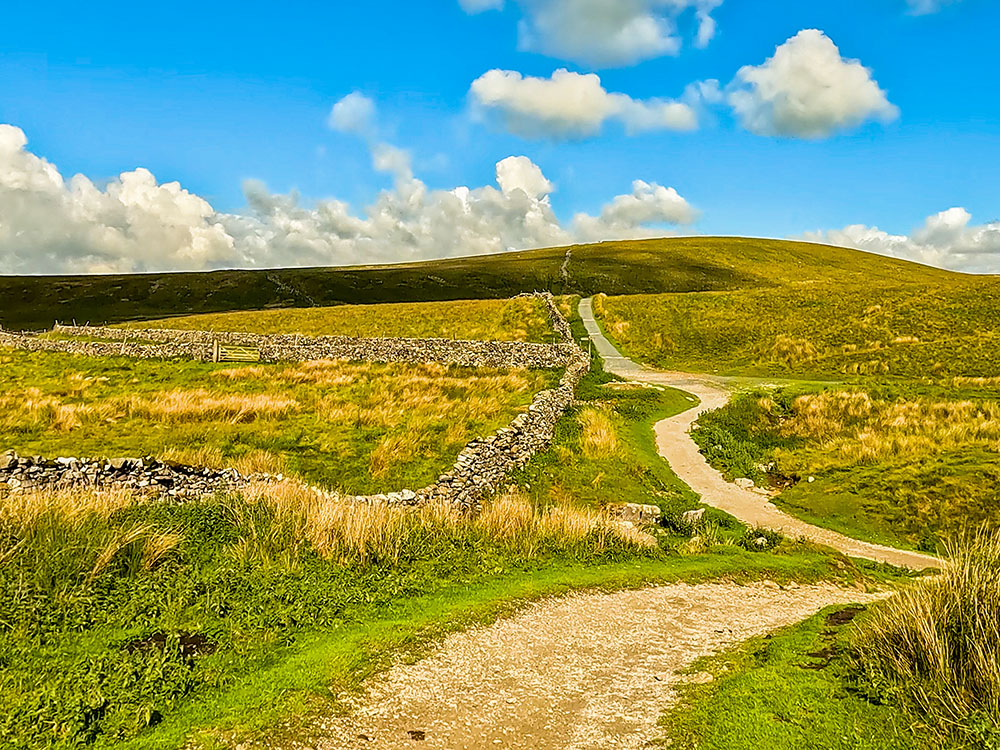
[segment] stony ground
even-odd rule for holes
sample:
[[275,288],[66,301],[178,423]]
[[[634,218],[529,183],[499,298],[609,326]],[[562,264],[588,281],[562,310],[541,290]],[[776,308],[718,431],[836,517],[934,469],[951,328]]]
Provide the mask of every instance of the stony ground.
[[573,750],[602,750],[641,748],[658,736],[657,721],[679,681],[700,678],[676,674],[700,657],[780,627],[796,623],[831,604],[871,601],[872,594],[825,585],[782,588],[766,582],[742,587],[733,583],[682,584],[605,594],[580,594],[536,604],[514,618],[448,637],[434,655],[412,665],[399,665],[369,684],[346,717],[325,720],[322,739],[314,745],[322,750],[416,748],[459,750],[542,748]]

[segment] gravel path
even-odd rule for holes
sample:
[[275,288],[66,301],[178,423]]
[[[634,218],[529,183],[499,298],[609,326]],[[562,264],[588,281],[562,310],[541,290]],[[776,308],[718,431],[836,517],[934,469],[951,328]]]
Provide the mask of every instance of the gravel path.
[[420,748],[448,750],[469,749],[611,750],[643,747],[658,735],[656,721],[672,699],[675,684],[686,679],[675,674],[700,657],[804,619],[830,604],[872,601],[873,595],[828,585],[781,588],[770,582],[744,586],[728,583],[682,584],[605,594],[577,594],[536,604],[513,618],[447,637],[437,653],[412,665],[400,665],[372,681],[344,718],[328,719],[323,726],[324,738],[315,745],[322,750]]
[[806,523],[778,509],[767,497],[732,484],[706,462],[688,433],[701,413],[724,406],[729,401],[729,393],[723,386],[721,380],[706,376],[650,370],[623,356],[603,334],[593,316],[591,300],[587,298],[580,303],[579,310],[588,332],[608,371],[629,379],[677,388],[697,396],[701,403],[682,413],[655,424],[658,451],[670,464],[675,473],[699,495],[704,503],[720,508],[750,525],[774,529],[795,537],[802,537],[833,548],[852,557],[868,559],[917,570],[940,566],[940,561],[933,557],[856,540],[836,532]]

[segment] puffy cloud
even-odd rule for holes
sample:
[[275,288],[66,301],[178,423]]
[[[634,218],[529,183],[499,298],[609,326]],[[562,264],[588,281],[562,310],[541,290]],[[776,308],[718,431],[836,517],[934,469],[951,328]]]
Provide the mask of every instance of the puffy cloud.
[[487,72],[471,83],[470,93],[476,105],[485,111],[497,113],[511,132],[530,137],[581,137],[598,133],[606,121],[614,119],[620,121],[630,133],[652,130],[691,130],[697,128],[698,120],[695,110],[687,102],[661,99],[636,100],[624,94],[607,92],[596,74],[580,74],[561,69],[554,72],[550,78],[523,76],[519,72],[495,69]]
[[916,261],[930,265],[962,271],[997,273],[1000,269],[1000,221],[970,226],[972,216],[965,208],[955,207],[928,217],[922,226],[908,236],[891,234],[874,227],[862,225],[851,225],[839,230],[809,233],[804,237],[809,240],[850,247],[890,256]]
[[[612,67],[629,65],[655,57],[678,54],[682,46],[677,24],[679,16],[693,10],[697,26],[694,42],[697,47],[705,47],[716,35],[716,23],[711,13],[724,0],[516,0],[524,13],[519,28],[519,45],[522,49],[598,67]],[[461,7],[471,14],[504,7],[503,0],[459,0]]]
[[354,92],[337,101],[332,108],[327,122],[331,128],[340,132],[367,135],[373,132],[376,110],[373,100],[359,92]]
[[658,230],[648,225],[677,224],[692,224],[697,217],[697,213],[683,197],[673,188],[669,188],[653,183],[635,180],[632,194],[618,196],[603,207],[599,216],[595,217],[578,213],[573,222],[574,232],[578,238],[588,241],[623,239],[641,236],[655,236],[664,234],[662,229]]
[[780,46],[773,56],[760,66],[746,66],[739,71],[728,101],[747,129],[757,134],[819,138],[829,136],[836,131],[858,125],[873,118],[888,122],[898,117],[898,109],[889,102],[885,93],[872,77],[871,72],[858,61],[844,59],[836,45],[822,31],[806,28]]
[[496,176],[497,182],[504,194],[509,194],[516,190],[521,190],[530,197],[542,198],[552,192],[554,186],[544,175],[539,167],[532,162],[527,156],[511,156],[499,162],[496,166]]
[[156,270],[211,267],[231,261],[234,251],[233,238],[227,233],[209,203],[181,188],[176,182],[159,185],[151,173],[143,168],[124,173],[101,189],[81,174],[66,182],[54,165],[24,149],[27,141],[23,131],[10,125],[0,125],[0,268],[6,273],[42,272],[46,271],[97,272]]
[[27,150],[25,134],[16,127],[0,124],[0,273],[67,273],[195,270],[219,268],[354,264],[410,260],[498,252],[613,236],[643,236],[653,231],[643,225],[687,220],[686,203],[672,190],[637,182],[631,195],[614,198],[597,217],[578,215],[569,227],[562,226],[547,199],[554,186],[528,157],[510,157],[496,164],[496,186],[431,190],[413,174],[408,152],[385,143],[371,143],[373,166],[395,177],[393,188],[381,192],[363,212],[353,212],[345,202],[331,198],[306,207],[295,195],[274,195],[261,182],[249,181],[243,186],[249,211],[244,214],[217,213],[208,202],[173,183],[161,184],[144,168],[124,173],[101,189],[80,174],[66,182],[55,166]]
[[598,67],[624,66],[664,55],[676,55],[683,44],[677,27],[678,16],[693,10],[697,21],[696,44],[704,47],[715,35],[715,21],[710,14],[723,0],[517,0],[524,13],[519,28],[519,44],[522,49]]

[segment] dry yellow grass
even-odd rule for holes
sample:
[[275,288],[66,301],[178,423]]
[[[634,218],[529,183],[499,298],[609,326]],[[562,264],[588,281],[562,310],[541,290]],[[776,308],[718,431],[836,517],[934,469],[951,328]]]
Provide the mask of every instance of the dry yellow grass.
[[617,453],[619,445],[617,432],[609,414],[600,408],[592,407],[585,407],[578,416],[578,420],[581,426],[581,448],[585,456],[590,459],[605,458]]
[[[816,442],[810,449],[808,467],[814,470],[863,463],[876,463],[884,459],[940,452],[975,446],[995,451],[1000,447],[1000,402],[940,401],[929,399],[880,401],[863,391],[827,391],[819,394],[802,396],[793,402],[793,416],[781,425],[784,436],[806,438]],[[773,405],[765,398],[760,403],[766,410]]]
[[947,545],[946,566],[940,574],[917,581],[875,609],[858,633],[857,647],[867,674],[879,689],[888,690],[893,698],[905,697],[937,732],[970,741],[968,747],[994,747],[990,740],[1000,738],[1000,577],[1000,530],[973,535],[966,533]]
[[71,521],[91,515],[95,515],[106,518],[115,512],[131,505],[135,502],[135,494],[122,488],[77,490],[75,489],[42,489],[21,493],[0,493],[0,520],[19,526],[26,526],[47,515],[55,515]]
[[539,511],[519,491],[504,493],[486,504],[478,516],[470,517],[445,504],[435,503],[413,508],[377,503],[361,503],[323,495],[300,483],[287,482],[251,485],[243,495],[252,502],[264,503],[272,507],[295,538],[307,541],[320,553],[333,559],[363,563],[379,560],[397,561],[403,544],[412,534],[474,532],[530,555],[535,554],[541,544],[572,546],[589,542],[599,551],[613,541],[641,549],[656,547],[656,539],[640,530],[617,522],[600,513],[562,503]]

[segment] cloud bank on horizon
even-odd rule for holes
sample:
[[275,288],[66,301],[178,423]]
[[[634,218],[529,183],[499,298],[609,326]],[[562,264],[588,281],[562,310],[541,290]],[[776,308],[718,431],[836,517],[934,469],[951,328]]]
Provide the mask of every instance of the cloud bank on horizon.
[[554,187],[538,166],[525,156],[507,157],[496,164],[496,186],[431,190],[413,174],[409,152],[374,138],[375,104],[357,93],[339,101],[329,119],[335,128],[367,138],[374,168],[393,177],[394,188],[382,192],[362,214],[354,214],[343,200],[325,199],[308,208],[294,195],[272,195],[263,183],[248,180],[243,189],[250,212],[242,215],[216,212],[208,202],[173,182],[160,185],[148,170],[139,169],[121,174],[102,189],[81,174],[65,180],[55,165],[29,151],[25,134],[17,127],[0,124],[0,269],[7,273],[98,273],[213,269],[218,268],[364,264],[490,253],[575,242],[663,235],[666,225],[690,224],[697,212],[674,189],[636,180],[630,193],[614,196],[595,217],[581,212],[565,223],[556,218],[548,199]]

